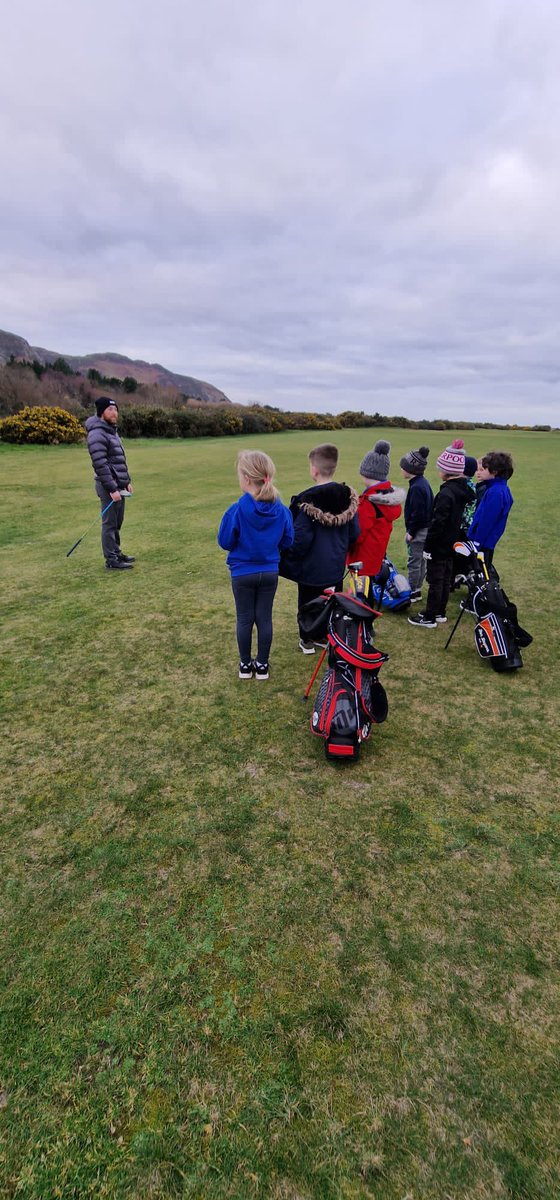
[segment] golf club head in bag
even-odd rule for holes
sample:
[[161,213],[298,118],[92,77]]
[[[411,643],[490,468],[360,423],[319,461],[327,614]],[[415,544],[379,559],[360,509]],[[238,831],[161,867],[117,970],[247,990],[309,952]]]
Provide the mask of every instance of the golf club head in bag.
[[[388,710],[387,695],[378,678],[379,668],[389,659],[372,644],[371,635],[376,614],[367,603],[343,593],[336,593],[329,597],[321,597],[324,603],[322,635],[326,632],[329,645],[328,667],[318,691],[311,718],[311,732],[324,739],[325,755],[329,761],[344,762],[355,762],[359,756],[361,742],[369,737],[372,725],[382,723],[386,718]],[[305,608],[302,616],[310,621],[310,626],[305,625],[305,634],[309,637],[309,628],[317,629],[317,601],[312,601]]]

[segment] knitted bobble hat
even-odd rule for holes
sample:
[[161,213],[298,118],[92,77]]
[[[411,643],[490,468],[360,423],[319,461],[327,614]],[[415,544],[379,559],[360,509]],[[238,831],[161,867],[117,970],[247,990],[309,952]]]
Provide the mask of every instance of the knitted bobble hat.
[[429,453],[429,447],[423,446],[416,450],[412,450],[400,459],[400,467],[409,474],[414,475],[422,475],[427,467],[427,460]]
[[455,439],[451,446],[447,447],[437,459],[437,466],[439,470],[450,475],[463,475],[465,466],[464,441],[461,439]]
[[465,455],[465,466],[464,473],[467,478],[471,478],[475,475],[477,468],[477,459],[473,456]]
[[359,468],[359,472],[362,477],[386,482],[390,468],[389,452],[391,447],[389,442],[381,440],[375,444],[374,449],[367,453],[363,459]]

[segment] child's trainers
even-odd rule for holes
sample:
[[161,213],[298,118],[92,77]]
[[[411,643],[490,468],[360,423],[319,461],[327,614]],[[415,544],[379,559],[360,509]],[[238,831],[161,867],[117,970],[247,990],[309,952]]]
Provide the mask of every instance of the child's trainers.
[[446,615],[437,615],[435,618],[436,623],[439,624],[447,623],[448,619]]
[[263,664],[257,661],[254,664],[254,668],[255,678],[258,680],[267,680],[269,677],[269,667],[268,663]]
[[420,612],[413,616],[408,618],[408,623],[417,626],[428,628],[436,628],[436,620],[429,619],[424,612]]
[[410,603],[415,603],[421,601],[421,590],[412,590],[410,596]]
[[253,675],[253,663],[251,662],[246,663],[240,662],[239,667],[239,679],[252,679]]
[[307,642],[300,638],[299,643],[299,648],[303,654],[315,654],[315,644],[312,642]]

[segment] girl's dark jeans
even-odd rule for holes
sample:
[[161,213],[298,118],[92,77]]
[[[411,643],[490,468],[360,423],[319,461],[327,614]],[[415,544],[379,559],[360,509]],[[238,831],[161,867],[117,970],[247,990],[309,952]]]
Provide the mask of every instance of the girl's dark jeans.
[[253,625],[257,626],[257,661],[263,664],[268,664],[273,632],[272,623],[272,611],[274,598],[278,583],[278,572],[261,572],[232,578],[231,582],[236,605],[237,621],[237,638],[240,660],[243,664],[250,662],[252,657],[252,637]]

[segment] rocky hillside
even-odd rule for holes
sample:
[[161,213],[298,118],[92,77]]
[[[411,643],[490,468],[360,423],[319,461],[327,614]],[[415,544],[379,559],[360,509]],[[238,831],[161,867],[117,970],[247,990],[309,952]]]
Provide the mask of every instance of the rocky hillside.
[[81,356],[76,356],[31,345],[22,337],[5,331],[0,330],[0,365],[8,363],[12,356],[19,360],[31,361],[35,359],[46,365],[51,364],[58,358],[63,357],[71,368],[86,376],[89,369],[94,368],[104,376],[119,378],[132,377],[142,384],[155,384],[177,388],[185,395],[209,404],[230,404],[228,397],[212,384],[187,376],[171,372],[159,364],[151,364],[141,360],[133,360],[127,357],[113,352],[97,353]]

